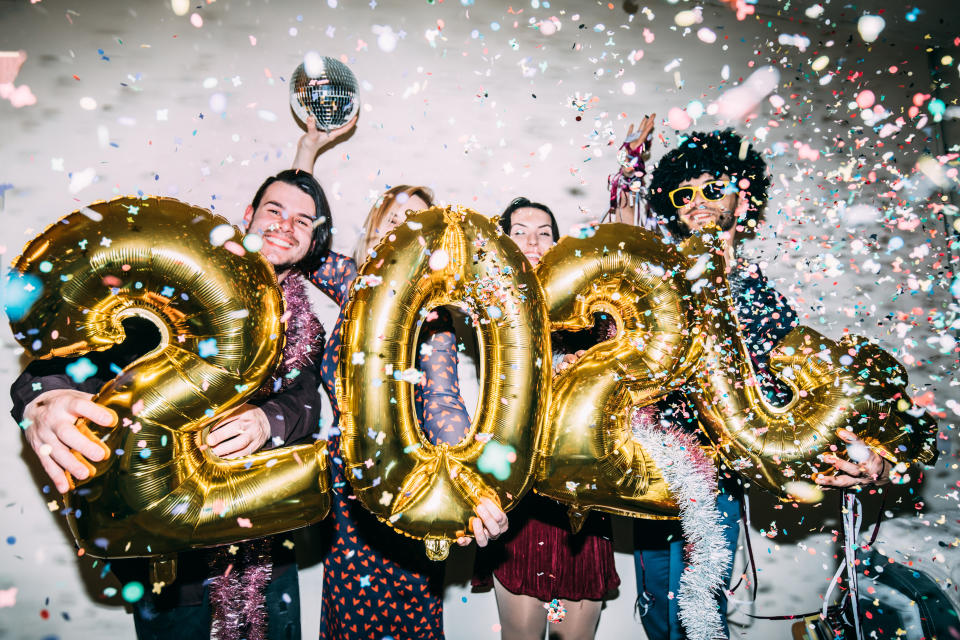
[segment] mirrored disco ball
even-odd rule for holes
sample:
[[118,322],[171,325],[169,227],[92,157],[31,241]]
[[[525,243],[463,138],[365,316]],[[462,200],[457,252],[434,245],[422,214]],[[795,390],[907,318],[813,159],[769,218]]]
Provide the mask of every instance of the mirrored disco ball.
[[290,82],[290,102],[294,113],[301,123],[306,123],[308,115],[314,115],[319,129],[328,131],[344,124],[354,115],[358,107],[358,83],[352,71],[338,60],[328,57],[315,56],[306,60],[307,68],[303,62],[295,69]]

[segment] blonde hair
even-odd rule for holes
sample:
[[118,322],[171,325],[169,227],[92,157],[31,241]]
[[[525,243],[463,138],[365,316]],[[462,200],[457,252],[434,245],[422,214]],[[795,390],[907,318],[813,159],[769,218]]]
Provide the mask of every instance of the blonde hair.
[[410,197],[418,197],[425,201],[428,207],[432,206],[434,195],[431,189],[423,186],[398,185],[389,189],[378,198],[369,212],[363,227],[363,232],[354,252],[354,258],[358,267],[364,263],[369,256],[369,250],[378,243],[382,235],[378,230],[385,218],[387,213],[402,193]]

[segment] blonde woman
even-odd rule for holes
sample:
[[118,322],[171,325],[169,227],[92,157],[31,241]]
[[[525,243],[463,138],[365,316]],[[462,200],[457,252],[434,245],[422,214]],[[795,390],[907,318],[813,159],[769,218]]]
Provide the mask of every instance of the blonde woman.
[[[381,637],[443,639],[443,564],[427,560],[419,543],[400,535],[378,521],[353,498],[351,488],[344,474],[339,431],[331,434],[330,449],[334,470],[334,528],[330,549],[325,553],[320,638],[338,639]],[[357,265],[365,261],[381,238],[404,220],[406,211],[428,209],[433,203],[433,192],[426,187],[401,185],[391,188],[378,199],[369,212],[353,258],[330,252],[324,263],[307,278],[340,306],[341,311],[324,351],[321,370],[323,384],[330,398],[335,424],[339,424],[339,409],[334,391],[334,377],[340,355],[342,319],[352,284],[357,274]],[[429,317],[420,338],[430,343],[432,350],[417,349],[417,353],[431,353],[419,357],[417,367],[425,372],[426,382],[417,392],[417,408],[423,431],[432,442],[457,443],[467,432],[471,423],[458,389],[456,341],[449,314],[441,308]],[[294,168],[310,172],[319,149],[336,141],[354,128],[355,120],[329,134],[317,131],[311,118],[307,133],[300,139]],[[492,500],[482,500],[470,525],[480,547],[507,530],[507,517]],[[469,538],[460,538],[458,544],[469,544]]]

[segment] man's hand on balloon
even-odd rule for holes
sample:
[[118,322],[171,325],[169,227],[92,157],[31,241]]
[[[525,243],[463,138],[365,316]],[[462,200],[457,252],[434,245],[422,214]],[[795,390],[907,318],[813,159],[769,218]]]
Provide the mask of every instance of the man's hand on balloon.
[[42,466],[60,493],[65,493],[73,487],[67,473],[80,480],[87,479],[94,469],[88,460],[98,462],[106,459],[111,452],[88,428],[76,426],[77,419],[84,418],[102,427],[110,427],[116,424],[117,416],[113,411],[93,402],[91,394],[69,389],[58,389],[42,393],[25,407],[24,418],[26,424],[25,435],[29,444],[38,457]]
[[[482,498],[475,509],[477,516],[471,518],[470,526],[479,547],[485,547],[490,541],[494,540],[507,531],[509,525],[507,516],[494,501],[488,498]],[[470,544],[471,538],[467,536],[462,536],[457,539],[458,546],[466,546]]]
[[212,448],[213,453],[222,458],[226,459],[249,455],[260,449],[271,436],[271,430],[268,418],[261,408],[252,405],[244,404],[212,428],[207,437],[206,444]]
[[312,174],[317,155],[324,147],[331,145],[348,136],[357,123],[359,116],[359,109],[356,114],[347,122],[338,128],[327,131],[319,130],[314,116],[308,116],[306,123],[307,131],[298,139],[296,156],[292,168]]
[[846,488],[858,485],[881,485],[889,482],[889,474],[894,465],[871,449],[853,433],[845,429],[838,429],[837,434],[847,445],[847,454],[850,460],[846,460],[834,454],[822,454],[821,459],[831,465],[837,470],[836,474],[831,476],[820,474],[816,474],[815,481],[818,485],[826,487]]

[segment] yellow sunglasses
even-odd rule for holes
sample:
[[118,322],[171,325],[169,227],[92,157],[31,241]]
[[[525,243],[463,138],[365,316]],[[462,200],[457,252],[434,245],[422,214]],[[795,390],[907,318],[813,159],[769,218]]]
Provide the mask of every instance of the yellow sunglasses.
[[671,203],[675,208],[679,209],[687,205],[695,199],[698,192],[705,200],[712,201],[718,201],[731,192],[732,181],[714,180],[705,183],[699,186],[685,186],[672,190],[668,194]]

